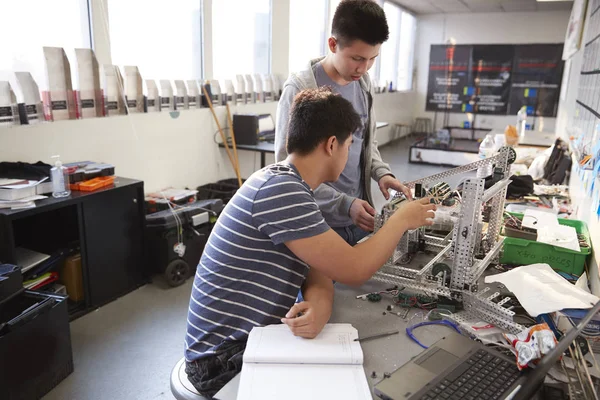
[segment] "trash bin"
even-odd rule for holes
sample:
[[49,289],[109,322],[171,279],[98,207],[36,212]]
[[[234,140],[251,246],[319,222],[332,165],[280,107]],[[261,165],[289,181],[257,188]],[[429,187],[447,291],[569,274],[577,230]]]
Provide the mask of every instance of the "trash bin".
[[49,293],[25,290],[22,286],[22,279],[20,267],[0,263],[0,398],[10,400],[25,400],[41,398],[57,385],[73,371],[72,350],[66,297]]
[[[237,179],[225,179],[216,182],[200,186],[196,189],[198,190],[197,196],[198,200],[211,199],[221,199],[223,202],[223,204],[227,204],[229,200],[233,197],[239,187]],[[242,180],[243,183],[246,180]]]
[[[194,274],[212,227],[223,207],[223,202],[219,198],[209,200],[203,200],[170,210],[165,210],[146,216],[146,226],[147,264],[153,272],[162,274],[169,285],[174,287],[183,284],[185,280]],[[178,245],[181,241],[183,246]]]

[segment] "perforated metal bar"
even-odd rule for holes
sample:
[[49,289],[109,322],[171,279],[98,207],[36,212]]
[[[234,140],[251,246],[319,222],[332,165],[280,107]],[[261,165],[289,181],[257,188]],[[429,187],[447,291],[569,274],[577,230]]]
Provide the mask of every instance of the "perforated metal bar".
[[502,239],[496,242],[496,243],[484,258],[471,268],[468,279],[470,284],[475,284],[481,275],[487,268],[489,265],[496,257],[502,248],[504,238],[500,238]]
[[[481,294],[477,295],[465,292],[463,292],[463,297],[465,310],[472,313],[482,319],[499,327],[507,330],[513,333],[518,333],[525,329],[523,326],[513,321],[514,313],[513,311],[507,309],[500,305],[481,297]],[[485,293],[486,291],[481,292]]]
[[484,179],[469,179],[465,181],[463,192],[463,204],[458,222],[455,226],[453,235],[454,251],[453,255],[454,259],[451,278],[451,284],[450,288],[456,290],[463,290],[467,282],[467,278],[473,263],[473,254],[475,243],[478,238],[477,232],[479,220],[481,212],[481,199],[484,187]]
[[492,199],[491,204],[491,208],[487,233],[488,242],[492,244],[498,240],[502,224],[502,218],[504,211],[505,200],[508,187],[505,187]]
[[446,178],[462,174],[467,172],[476,171],[480,167],[506,162],[507,158],[507,154],[499,153],[491,157],[481,160],[440,173],[405,183],[405,186],[413,189],[416,183],[436,183],[445,179]]
[[371,278],[376,281],[392,284],[404,287],[408,289],[420,291],[433,296],[437,296],[452,297],[449,289],[432,284],[418,283],[414,280],[379,271]]

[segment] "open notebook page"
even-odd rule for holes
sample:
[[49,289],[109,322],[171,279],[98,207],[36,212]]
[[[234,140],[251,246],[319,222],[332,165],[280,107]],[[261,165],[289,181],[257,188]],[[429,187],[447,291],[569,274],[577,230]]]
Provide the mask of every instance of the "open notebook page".
[[244,355],[244,363],[306,364],[346,364],[363,365],[363,355],[360,343],[353,340],[359,336],[357,330],[349,324],[327,324],[315,339],[307,339],[294,336],[287,325],[281,324],[257,328],[253,329],[250,333]]
[[242,370],[237,400],[278,400],[282,399],[291,400],[318,400],[323,399],[370,400],[372,397],[362,365],[340,365],[324,364],[318,365],[296,364],[268,364],[244,363]]

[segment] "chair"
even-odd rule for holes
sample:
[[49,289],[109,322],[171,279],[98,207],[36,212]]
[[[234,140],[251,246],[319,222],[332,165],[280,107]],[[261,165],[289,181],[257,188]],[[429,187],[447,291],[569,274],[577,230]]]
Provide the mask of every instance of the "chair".
[[170,385],[173,396],[178,400],[206,400],[206,398],[200,395],[189,380],[185,371],[185,358],[181,358],[177,363],[171,372]]
[[413,132],[416,133],[424,134],[428,134],[432,133],[432,123],[431,119],[427,118],[416,118],[414,123]]
[[[181,358],[177,363],[171,372],[170,385],[173,396],[178,400],[209,400],[202,396],[201,396],[189,380],[185,371],[185,358]],[[237,398],[237,391],[241,374],[238,374],[219,391],[213,398],[215,400],[233,400]]]
[[394,140],[412,136],[412,132],[413,130],[411,125],[410,125],[398,123],[394,125],[393,141]]

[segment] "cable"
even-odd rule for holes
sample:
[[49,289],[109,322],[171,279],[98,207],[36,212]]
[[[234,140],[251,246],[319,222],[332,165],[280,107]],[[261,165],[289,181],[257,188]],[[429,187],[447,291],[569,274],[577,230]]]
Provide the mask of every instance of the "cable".
[[[219,130],[216,130],[213,135],[213,139],[214,143],[219,144],[224,143],[222,142],[217,141],[217,134],[219,134]],[[222,129],[224,130],[222,131],[227,131],[231,128],[228,127],[226,127]],[[228,145],[230,141],[228,139]]]
[[414,329],[424,326],[435,325],[444,325],[452,328],[461,335],[462,333],[458,326],[454,323],[450,321],[446,320],[441,320],[437,321],[426,321],[415,324],[406,328],[406,332],[408,337],[424,349],[428,349],[428,347],[423,344],[415,337],[413,333],[412,333]]

